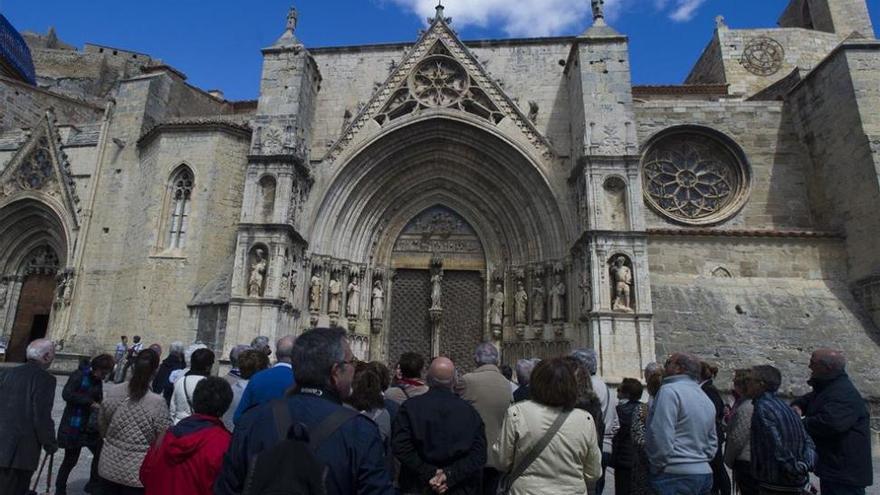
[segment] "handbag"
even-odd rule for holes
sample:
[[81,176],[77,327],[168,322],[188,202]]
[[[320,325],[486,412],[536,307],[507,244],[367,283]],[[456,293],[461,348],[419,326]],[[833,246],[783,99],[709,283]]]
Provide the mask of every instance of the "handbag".
[[496,492],[497,495],[507,495],[513,484],[528,468],[540,455],[545,449],[571,413],[571,411],[563,411],[557,417],[544,435],[526,454],[514,467],[514,468],[503,476],[498,485]]

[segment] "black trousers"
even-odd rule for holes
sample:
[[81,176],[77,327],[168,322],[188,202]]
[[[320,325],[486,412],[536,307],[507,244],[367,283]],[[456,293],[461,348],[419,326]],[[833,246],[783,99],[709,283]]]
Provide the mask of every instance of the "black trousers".
[[493,468],[485,467],[482,474],[482,493],[485,495],[496,495],[498,484],[500,480],[502,473]]
[[145,489],[132,487],[111,482],[103,479],[100,484],[101,487],[99,493],[101,495],[142,495],[145,493]]
[[710,463],[713,474],[713,485],[711,493],[714,495],[731,495],[731,481],[723,461],[723,452],[720,447],[716,455]]
[[0,468],[0,495],[26,495],[30,487],[28,486],[34,471],[29,471],[10,468]]
[[732,469],[735,482],[740,495],[757,495],[759,492],[758,482],[752,477],[750,463],[746,461],[736,461]]
[[615,495],[629,495],[632,493],[633,475],[632,468],[615,467],[614,471],[615,491]]
[[[56,495],[65,495],[70,473],[77,464],[83,448],[72,448],[70,449],[64,449],[64,457],[58,472],[56,483]],[[99,480],[98,473],[98,466],[101,448],[100,444],[96,447],[87,447],[91,452],[93,456],[90,468],[90,476],[87,486],[95,486]]]

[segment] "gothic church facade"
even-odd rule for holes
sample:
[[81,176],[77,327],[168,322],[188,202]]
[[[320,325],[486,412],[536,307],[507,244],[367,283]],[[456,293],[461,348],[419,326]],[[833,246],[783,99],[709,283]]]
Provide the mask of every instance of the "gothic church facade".
[[880,374],[875,367],[880,338],[880,215],[880,50],[864,0],[792,0],[775,29],[734,29],[722,20],[683,85],[633,86],[627,38],[606,24],[600,2],[595,2],[594,25],[578,37],[461,41],[442,7],[418,39],[403,43],[333,48],[307,48],[296,37],[297,12],[292,10],[282,37],[264,50],[259,100],[235,102],[188,84],[183,73],[147,55],[98,45],[68,47],[54,35],[19,34],[3,18],[0,87],[0,331],[7,344],[7,360],[20,359],[26,342],[44,334],[63,343],[64,353],[90,353],[110,348],[121,334],[142,334],[148,342],[200,341],[223,352],[260,334],[275,337],[327,324],[347,328],[358,356],[393,362],[403,350],[448,356],[467,367],[474,344],[497,342],[507,363],[522,357],[554,355],[582,345],[597,349],[605,377],[639,376],[644,365],[679,349],[714,359],[727,369],[771,361],[783,370],[790,393],[803,390],[810,349],[836,345],[847,351],[857,382],[870,397],[880,397]]

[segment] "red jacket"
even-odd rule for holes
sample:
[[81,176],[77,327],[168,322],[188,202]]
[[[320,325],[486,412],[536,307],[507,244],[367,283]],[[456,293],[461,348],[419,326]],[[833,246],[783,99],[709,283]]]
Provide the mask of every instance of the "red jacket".
[[153,445],[149,450],[140,470],[140,479],[144,486],[146,495],[211,495],[213,491],[213,484],[222,466],[223,457],[230,444],[231,436],[219,418],[195,414],[183,420],[167,432],[161,440],[161,444]]

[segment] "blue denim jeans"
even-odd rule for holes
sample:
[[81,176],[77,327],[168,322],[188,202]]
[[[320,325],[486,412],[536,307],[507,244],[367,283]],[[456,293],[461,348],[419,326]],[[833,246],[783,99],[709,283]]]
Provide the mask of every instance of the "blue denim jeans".
[[659,473],[650,475],[650,485],[655,495],[708,495],[712,489],[713,483],[713,478],[712,474],[687,475]]

